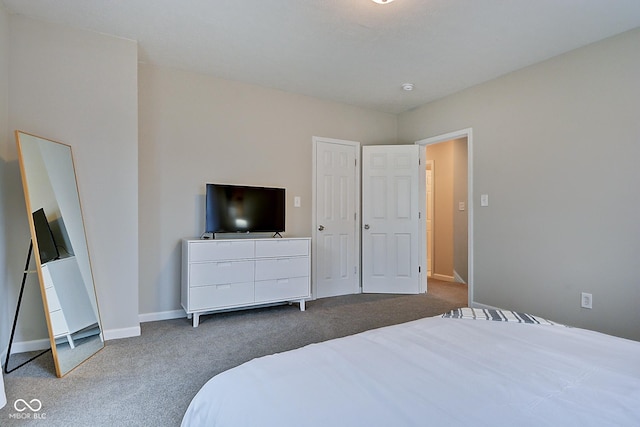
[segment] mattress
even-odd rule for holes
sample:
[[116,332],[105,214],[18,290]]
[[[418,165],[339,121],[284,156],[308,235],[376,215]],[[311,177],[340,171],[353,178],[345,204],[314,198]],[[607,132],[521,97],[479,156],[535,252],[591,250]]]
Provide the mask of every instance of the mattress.
[[217,375],[205,384],[192,401],[183,418],[182,426],[485,426],[640,426],[640,343],[587,330],[562,326],[546,321],[525,321],[514,314],[501,319],[467,310],[374,330],[256,359]]

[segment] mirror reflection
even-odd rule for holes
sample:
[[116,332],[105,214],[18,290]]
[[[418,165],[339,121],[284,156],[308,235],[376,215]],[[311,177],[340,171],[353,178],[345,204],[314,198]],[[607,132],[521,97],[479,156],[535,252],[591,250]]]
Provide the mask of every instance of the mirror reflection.
[[16,130],[16,135],[24,190],[32,238],[33,251],[37,264],[43,301],[57,375],[61,377],[101,349],[104,345],[88,250],[71,149],[68,145],[38,137]]

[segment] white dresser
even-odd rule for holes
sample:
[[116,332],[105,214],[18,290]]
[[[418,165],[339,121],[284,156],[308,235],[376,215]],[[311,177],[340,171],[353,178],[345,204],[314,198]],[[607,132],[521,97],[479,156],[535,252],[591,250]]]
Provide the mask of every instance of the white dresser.
[[70,347],[74,349],[74,342],[72,337],[80,338],[77,333],[88,328],[98,326],[98,314],[94,310],[75,255],[47,262],[41,266],[42,275],[50,321],[51,331],[55,338],[66,338]]
[[267,238],[263,239],[245,239],[183,240],[182,251],[181,303],[188,316],[192,316],[194,328],[198,326],[200,314],[214,311],[248,307],[281,302],[299,302],[301,311],[305,310],[305,300],[311,297],[310,278],[310,238]]
[[[81,280],[75,257],[70,257],[51,261],[42,265],[41,268],[47,303],[51,328],[55,339],[65,337],[72,349],[75,348],[70,329],[55,286],[53,277],[57,275],[61,276],[62,282],[65,282]],[[58,281],[59,286],[62,283]]]

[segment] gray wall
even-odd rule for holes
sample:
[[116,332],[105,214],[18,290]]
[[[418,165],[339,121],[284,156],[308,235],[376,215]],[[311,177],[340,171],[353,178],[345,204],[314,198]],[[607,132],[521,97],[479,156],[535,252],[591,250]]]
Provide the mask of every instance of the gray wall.
[[[286,187],[287,192],[286,236],[311,236],[311,201],[312,136],[319,136],[359,141],[364,144],[394,144],[397,137],[396,116],[204,75],[141,64],[139,71],[140,91],[139,194],[140,236],[140,314],[148,315],[179,310],[180,239],[199,237],[204,230],[204,191],[206,182],[215,182]],[[301,208],[293,208],[293,196],[301,196]]]
[[9,36],[8,24],[9,18],[0,1],[0,358],[4,364],[4,354],[9,337],[10,326],[9,313],[9,294],[7,285],[8,276],[6,262],[7,241],[6,236],[6,226],[7,204],[5,198],[7,180],[5,176],[6,150],[7,141],[11,138],[8,128],[8,76],[9,72],[8,65],[9,46],[8,42]]
[[[399,143],[407,143],[469,127],[473,127],[474,215],[474,296],[478,303],[527,311],[573,325],[640,340],[640,280],[636,271],[640,250],[640,169],[637,162],[640,157],[640,54],[640,30],[633,31],[568,53],[445,98],[399,116]],[[593,310],[580,309],[580,292],[593,293]],[[479,207],[481,193],[489,193],[490,207]]]
[[[408,143],[471,126],[474,130],[475,258],[475,298],[480,303],[529,311],[568,323],[640,340],[640,313],[636,308],[640,290],[634,267],[640,252],[638,172],[640,91],[639,29],[567,54],[451,96],[398,117],[196,74],[147,66],[137,67],[136,43],[12,16],[0,13],[0,152],[4,171],[0,190],[5,237],[0,245],[0,299],[14,302],[29,236],[12,131],[16,127],[73,145],[101,312],[106,328],[129,334],[138,328],[138,315],[179,309],[178,239],[198,235],[202,229],[204,182],[215,181],[282,185],[288,188],[287,235],[295,236],[311,234],[311,139],[313,135],[361,141],[365,144]],[[32,293],[32,323],[21,327],[19,339],[39,338],[44,324],[37,292]],[[579,295],[583,290],[594,294],[594,310],[579,309]],[[10,324],[7,313],[0,315],[0,338],[7,337]],[[490,207],[479,208],[479,194],[490,193]],[[302,196],[302,208],[291,208],[293,195]]]
[[[9,50],[2,53],[1,64],[8,63],[8,126],[11,131],[2,133],[5,172],[3,182],[7,248],[12,248],[6,252],[6,279],[0,285],[0,293],[8,294],[9,312],[13,315],[30,237],[13,131],[18,129],[69,144],[73,150],[79,189],[100,310],[107,338],[139,333],[138,302],[137,142],[138,135],[137,80],[137,46],[135,42],[33,20],[17,15],[9,15]],[[47,338],[46,329],[36,276],[32,275],[27,284],[16,341],[27,341]],[[5,319],[0,328],[4,332],[10,330],[10,322]]]

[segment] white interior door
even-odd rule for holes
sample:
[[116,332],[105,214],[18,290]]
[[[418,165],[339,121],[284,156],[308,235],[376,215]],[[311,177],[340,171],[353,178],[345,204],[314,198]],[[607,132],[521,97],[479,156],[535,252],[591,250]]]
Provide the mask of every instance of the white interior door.
[[394,146],[363,146],[362,197],[363,212],[362,249],[362,262],[363,292],[374,293],[407,293],[414,294],[420,292],[420,239],[419,170],[419,147],[415,145],[398,145]]
[[360,255],[358,217],[359,208],[360,184],[358,171],[360,144],[356,142],[314,137],[314,224],[313,273],[315,288],[314,294],[316,298],[356,293],[360,292],[359,259]]

